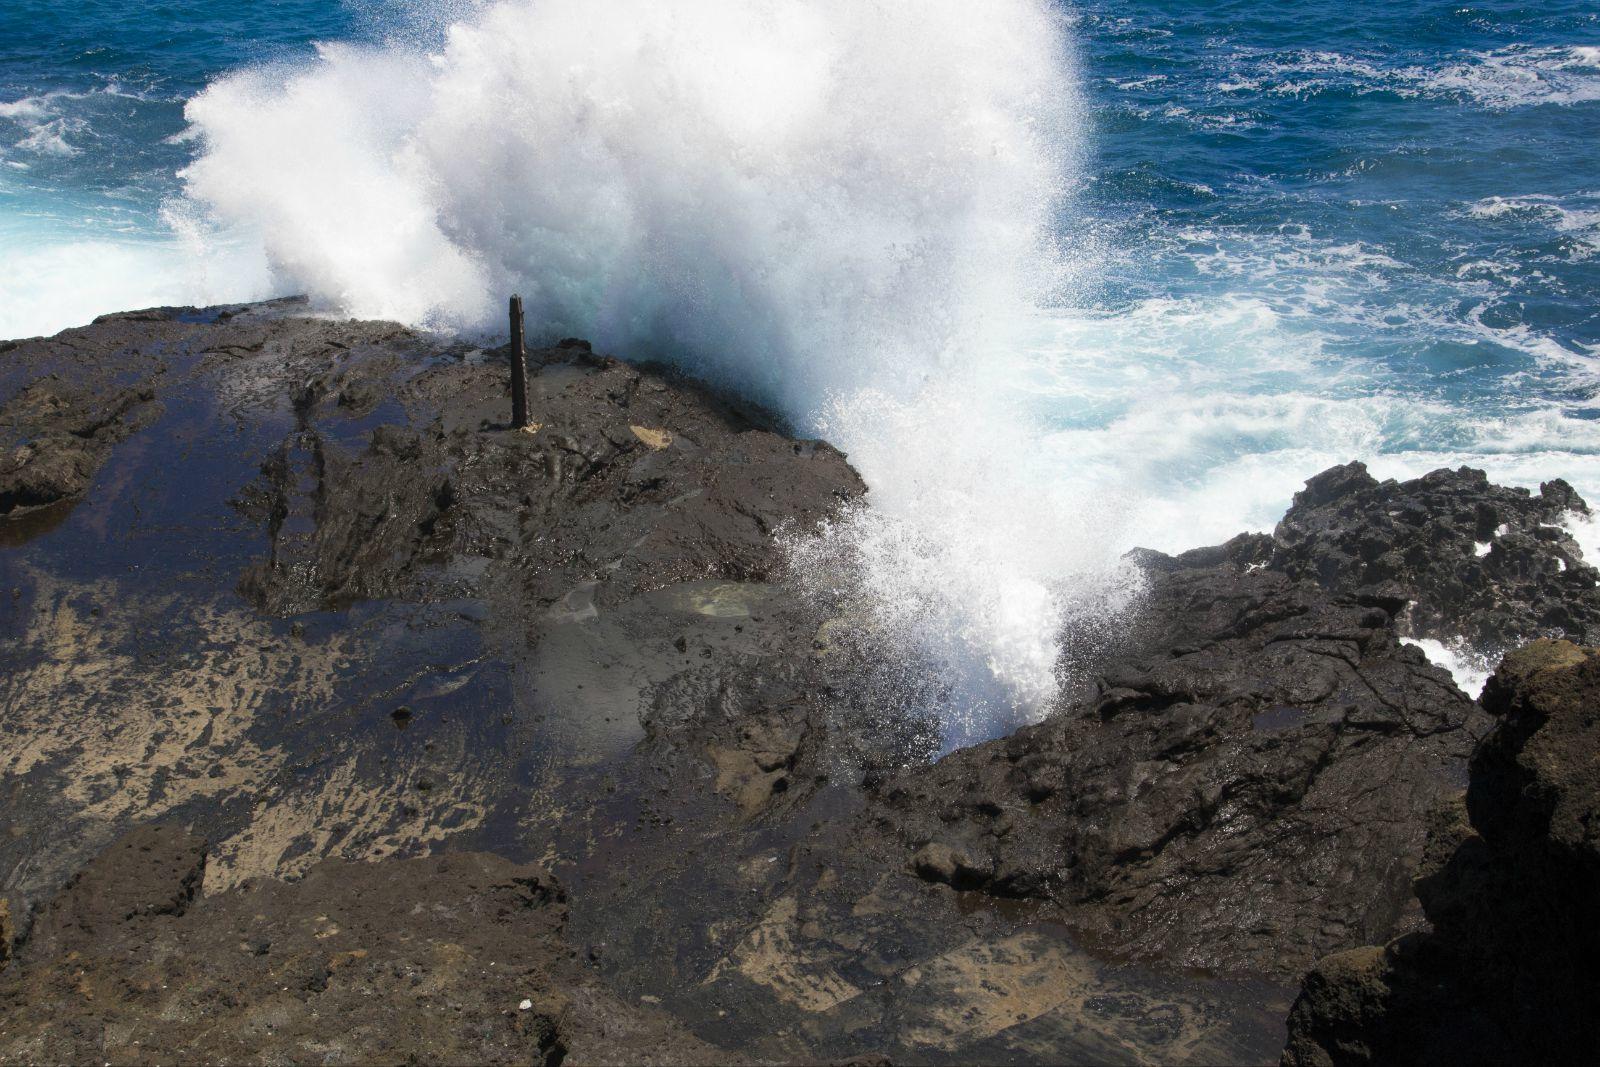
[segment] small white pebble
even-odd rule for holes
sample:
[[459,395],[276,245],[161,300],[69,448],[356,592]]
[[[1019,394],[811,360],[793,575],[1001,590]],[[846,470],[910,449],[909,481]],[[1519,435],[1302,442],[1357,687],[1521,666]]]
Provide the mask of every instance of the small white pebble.
[[1485,542],[1475,542],[1475,556],[1482,557],[1486,555],[1491,551],[1491,543]]
[[524,999],[519,1003],[518,1007],[520,1011],[530,1011],[533,1005],[531,999]]

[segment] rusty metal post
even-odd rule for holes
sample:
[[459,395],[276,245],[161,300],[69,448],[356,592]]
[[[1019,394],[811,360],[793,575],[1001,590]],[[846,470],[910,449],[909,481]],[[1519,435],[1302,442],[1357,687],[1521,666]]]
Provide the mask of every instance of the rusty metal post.
[[510,299],[509,311],[510,321],[510,339],[509,356],[511,376],[512,424],[513,429],[522,429],[529,425],[525,352],[524,347],[524,313],[521,295],[513,295]]

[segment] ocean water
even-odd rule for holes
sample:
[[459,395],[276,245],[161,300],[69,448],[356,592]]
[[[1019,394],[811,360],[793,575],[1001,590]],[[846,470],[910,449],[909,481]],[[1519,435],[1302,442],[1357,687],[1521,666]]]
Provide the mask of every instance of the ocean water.
[[[621,354],[663,356],[759,397],[847,450],[870,484],[872,506],[791,545],[795,576],[886,645],[884,661],[927,680],[950,746],[1035,718],[1140,592],[1119,556],[1134,544],[1173,551],[1272,526],[1306,476],[1354,458],[1386,477],[1469,463],[1512,485],[1563,477],[1600,502],[1600,5],[1589,3],[1088,2],[912,0],[507,0],[473,3],[180,2],[145,6],[8,0],[0,8],[0,337],[50,332],[120,308],[308,292],[329,312],[390,317],[451,333],[494,331],[507,291],[526,294],[534,331],[580,333]],[[1487,653],[1415,634],[1468,682]]]

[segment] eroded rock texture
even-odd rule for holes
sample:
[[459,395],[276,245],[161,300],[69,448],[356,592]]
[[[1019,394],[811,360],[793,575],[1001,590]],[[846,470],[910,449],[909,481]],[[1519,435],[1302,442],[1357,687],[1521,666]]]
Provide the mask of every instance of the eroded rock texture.
[[[116,350],[108,353],[86,350],[59,339],[24,342],[0,342],[0,488],[0,521],[79,499],[113,446],[153,420],[160,412],[153,383],[168,372],[168,364],[157,352]],[[36,353],[19,351],[24,346],[46,350],[51,371],[38,377],[28,373]]]
[[719,1063],[728,1058],[647,1006],[627,1005],[607,992],[561,937],[568,913],[565,892],[544,870],[477,852],[375,865],[328,860],[293,884],[262,878],[233,893],[195,899],[205,856],[205,843],[172,827],[142,827],[110,846],[42,911],[16,965],[0,974],[0,1062],[316,1062],[558,1063]]
[[[771,430],[773,422],[661,371],[644,370],[572,345],[529,353],[536,370],[530,384],[534,425],[520,432],[505,428],[504,366],[480,359],[403,363],[389,356],[335,359],[293,389],[297,428],[280,443],[244,501],[269,524],[270,552],[243,580],[242,590],[266,610],[287,614],[384,596],[442,595],[454,588],[519,594],[544,606],[570,596],[572,611],[613,605],[650,588],[712,576],[750,582],[768,577],[777,559],[771,534],[786,523],[803,529],[864,489],[838,452],[822,442],[796,441]],[[473,580],[492,568],[489,583]]]
[[1325,958],[1309,973],[1291,1014],[1285,1064],[1590,1062],[1600,1029],[1600,844],[1600,653],[1567,642],[1541,641],[1508,655],[1483,696],[1497,723],[1473,757],[1465,804],[1446,805],[1437,815],[1416,891],[1433,929]]
[[1159,562],[1134,635],[1098,674],[1094,695],[1009,738],[950,755],[931,770],[907,774],[882,790],[884,814],[918,850],[912,862],[924,877],[991,894],[1052,902],[1072,922],[1119,951],[1220,970],[1292,972],[1334,947],[1358,943],[1396,927],[1409,897],[1409,877],[1423,842],[1423,814],[1451,785],[1473,743],[1473,706],[1444,672],[1395,639],[1395,617],[1382,606],[1337,597],[1250,562],[1269,545],[1247,539],[1224,561],[1196,567],[1183,558]]
[[1409,624],[1415,636],[1464,639],[1469,646],[1497,653],[1537,637],[1557,636],[1588,643],[1600,642],[1600,571],[1585,560],[1566,526],[1573,513],[1588,515],[1588,505],[1561,479],[1545,483],[1539,494],[1490,484],[1484,472],[1468,468],[1436,471],[1415,480],[1378,482],[1357,462],[1326,471],[1309,480],[1274,533],[1273,566],[1292,576],[1310,578],[1331,591],[1411,601]]
[[[534,759],[553,747],[541,720],[552,715],[561,751],[587,765],[611,758],[643,736],[647,689],[706,663],[808,647],[815,623],[798,618],[794,598],[759,592],[780,561],[774,530],[803,530],[864,488],[841,454],[824,443],[788,438],[774,419],[664,370],[633,367],[572,342],[530,354],[533,428],[510,431],[504,355],[382,323],[311,318],[297,301],[221,309],[165,309],[109,317],[54,337],[8,344],[0,364],[0,454],[56,457],[77,473],[46,508],[20,504],[0,516],[0,787],[10,799],[0,820],[0,878],[17,911],[42,898],[122,830],[157,817],[183,821],[213,841],[208,890],[262,874],[297,874],[325,855],[372,858],[416,852],[517,816]],[[769,606],[779,629],[749,621],[738,590]]]
[[1600,616],[1599,578],[1561,523],[1588,507],[1564,482],[1547,483],[1540,495],[1491,485],[1479,470],[1438,471],[1410,482],[1378,482],[1357,462],[1312,477],[1276,531],[1174,556],[1139,551],[1149,588],[1121,640],[1045,722],[892,779],[880,790],[875,825],[897,836],[918,876],[959,889],[1049,904],[1065,920],[1115,951],[1207,969],[1295,975],[1326,953],[1389,937],[1417,922],[1410,884],[1424,851],[1430,812],[1464,783],[1466,760],[1488,725],[1482,712],[1406,639],[1431,634],[1487,650],[1550,633],[1583,636]]
[[837,450],[786,436],[778,421],[663,369],[622,364],[573,341],[532,353],[529,431],[509,430],[504,355],[377,322],[336,322],[281,304],[134,313],[0,351],[1,485],[34,486],[0,520],[0,948],[22,946],[1,982],[0,1060],[237,1058],[482,1060],[716,1058],[795,1062],[882,1052],[895,1062],[1252,1062],[1280,1049],[1291,978],[1320,954],[1385,940],[1420,922],[1407,887],[1424,855],[1429,812],[1458,787],[1484,715],[1403,638],[1434,635],[1486,642],[1587,627],[1595,577],[1555,522],[1584,504],[1554,482],[1537,498],[1459,471],[1380,486],[1355,465],[1314,478],[1278,531],[1176,556],[1138,553],[1148,589],[1137,611],[1067,640],[1080,670],[1047,721],[933,762],[940,687],[909,660],[884,663],[869,621],[785,585],[778,531],[806,532],[865,488]]

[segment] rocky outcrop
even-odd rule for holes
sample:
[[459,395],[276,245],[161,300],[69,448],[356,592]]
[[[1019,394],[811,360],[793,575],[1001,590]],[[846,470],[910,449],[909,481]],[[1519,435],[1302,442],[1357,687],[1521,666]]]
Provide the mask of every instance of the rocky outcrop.
[[[59,508],[22,504],[0,523],[0,795],[0,886],[24,930],[0,985],[0,1060],[242,1059],[628,1060],[719,1058],[655,1010],[748,1059],[785,1063],[881,1050],[896,1061],[1258,1061],[1280,1047],[1282,1010],[1263,989],[1171,966],[1284,978],[1321,956],[1419,927],[1408,883],[1430,859],[1427,815],[1458,788],[1484,715],[1412,646],[1422,623],[1501,610],[1484,641],[1525,626],[1586,626],[1592,575],[1552,523],[1583,503],[1554,484],[1532,498],[1462,471],[1380,486],[1354,466],[1314,478],[1279,531],[1177,556],[1138,553],[1148,589],[1136,610],[1069,641],[1076,671],[1047,721],[941,760],[925,706],[947,695],[903,658],[885,665],[868,626],[785,585],[780,530],[804,531],[865,491],[842,455],[703,385],[567,343],[532,353],[529,429],[509,429],[505,354],[380,323],[314,318],[294,304],[131,314],[7,349],[0,390],[15,448],[62,433]],[[1357,959],[1355,999],[1382,988],[1395,964],[1384,952]]]
[[[573,340],[530,353],[531,428],[510,430],[505,354],[381,323],[311,318],[294,301],[220,309],[157,309],[10,346],[0,372],[14,432],[38,438],[55,408],[39,399],[73,386],[71,411],[112,419],[91,435],[100,469],[80,509],[47,508],[60,530],[27,515],[0,521],[0,542],[23,546],[0,560],[10,611],[0,613],[1,772],[30,798],[0,817],[0,872],[22,908],[54,889],[96,849],[136,821],[179,808],[216,846],[208,879],[227,883],[293,862],[292,874],[335,847],[345,855],[385,854],[484,823],[497,803],[515,804],[498,752],[527,748],[537,720],[555,718],[563,746],[609,759],[639,739],[661,686],[688,694],[676,675],[735,665],[758,637],[762,655],[806,661],[815,620],[800,617],[796,595],[768,590],[758,611],[716,603],[718,585],[762,587],[779,565],[778,528],[805,529],[865,489],[842,455],[827,444],[787,437],[779,420],[663,368],[626,365]],[[743,762],[745,723],[729,721],[725,736],[686,739],[685,758],[708,770],[719,757],[728,766],[724,791],[750,799],[783,791],[787,779]],[[142,389],[141,435],[122,438],[126,389]],[[405,705],[416,746],[398,746],[389,715]],[[682,595],[645,602],[645,595],[676,586]],[[662,721],[685,716],[664,696]],[[280,805],[303,809],[284,826]]]
[[1558,479],[1544,484],[1539,494],[1491,484],[1482,470],[1439,470],[1409,482],[1376,481],[1359,462],[1327,470],[1308,481],[1275,531],[1271,564],[1290,576],[1313,580],[1331,592],[1411,602],[1407,623],[1412,636],[1464,640],[1468,646],[1497,654],[1535,637],[1562,637],[1586,643],[1600,642],[1600,573],[1586,561],[1566,526],[1573,514],[1588,515],[1588,506],[1570,485]]
[[[54,346],[57,370],[44,377],[19,382],[13,375],[0,376],[0,521],[49,506],[74,501],[83,494],[113,446],[152,420],[158,412],[151,381],[167,370],[161,358],[122,353],[104,363],[92,358],[95,353],[59,339],[35,344]],[[2,349],[7,352],[20,346],[8,342]]]
[[[417,597],[479,588],[465,577],[484,567],[543,607],[572,596],[577,612],[596,598],[602,607],[664,584],[714,577],[762,581],[775,567],[773,532],[789,523],[804,529],[865,488],[833,447],[772,432],[775,423],[660,369],[643,369],[591,353],[585,343],[531,352],[530,409],[534,424],[521,432],[505,428],[504,366],[479,357],[397,367],[385,354],[338,353],[313,380],[293,389],[298,428],[281,443],[241,502],[268,525],[270,553],[246,574],[240,588],[265,610],[287,615],[383,596]],[[412,414],[408,420],[370,424],[383,413],[378,396]]]
[[91,863],[41,915],[21,961],[0,976],[0,1062],[115,1062],[381,1062],[561,1063],[717,1063],[728,1058],[648,1007],[625,1004],[606,992],[561,938],[567,915],[566,893],[544,870],[476,852],[378,865],[328,861],[294,884],[267,879],[227,894],[193,900],[195,864],[203,864],[203,846],[178,829],[151,827],[133,832]]
[[1164,560],[1147,554],[1151,587],[1130,640],[1098,671],[1093,693],[1040,724],[894,779],[880,790],[881,815],[909,842],[912,868],[924,878],[993,895],[1049,902],[1072,924],[1118,952],[1225,971],[1293,972],[1330,950],[1384,936],[1401,921],[1409,896],[1410,871],[1422,851],[1424,814],[1450,787],[1473,742],[1473,707],[1442,671],[1396,640],[1392,608],[1328,594],[1252,562],[1271,544],[1247,537],[1218,553]]
[[[864,489],[836,449],[785,435],[778,420],[664,369],[625,365],[574,341],[531,353],[529,430],[510,430],[504,354],[379,323],[326,320],[286,303],[236,308],[155,310],[12,346],[0,366],[1,397],[101,364],[112,376],[81,379],[101,395],[146,364],[152,421],[105,451],[79,505],[0,522],[0,708],[0,887],[18,915],[37,918],[0,1010],[0,1060],[126,1059],[160,1048],[165,1059],[240,1058],[264,1039],[277,1059],[535,1060],[556,1050],[499,1028],[502,1018],[560,1017],[558,1044],[594,1062],[659,1059],[653,1005],[706,977],[690,971],[632,992],[646,1008],[610,1000],[586,969],[552,971],[574,1002],[496,987],[456,970],[518,964],[497,950],[531,914],[482,919],[482,940],[428,926],[409,909],[454,909],[472,893],[448,880],[434,894],[409,857],[454,851],[540,856],[595,914],[642,895],[660,908],[638,929],[637,959],[651,956],[651,930],[678,930],[694,894],[659,895],[647,871],[710,850],[718,878],[738,878],[762,840],[754,825],[815,793],[822,718],[811,668],[815,610],[777,583],[779,528],[803,529]],[[370,936],[394,934],[393,955],[356,943],[390,971],[361,978],[360,995],[389,998],[388,1014],[369,1013],[335,981],[294,1004],[302,981],[319,984],[315,948],[267,952],[254,973],[256,914],[279,927],[259,940],[290,947],[314,916],[366,903],[332,896],[343,879],[375,901]],[[159,820],[209,840],[204,866],[182,833],[115,847],[69,885],[71,875],[132,826]],[[528,949],[529,969],[571,954],[563,931]],[[672,1055],[696,1062],[721,1056],[714,1048],[670,1036]],[[370,1020],[348,1045],[323,1021],[341,1013]],[[753,996],[722,983],[711,993],[740,1017]],[[429,962],[399,953],[432,937],[449,957]],[[790,1030],[770,1058],[791,1060],[805,1048]],[[756,1032],[744,1022],[718,1031],[742,1047]],[[129,897],[106,891],[112,856]],[[167,1000],[186,984],[209,1003]],[[624,961],[627,953],[595,950],[586,960]],[[146,953],[171,974],[134,967]],[[322,867],[326,857],[379,863]],[[424,973],[428,1000],[406,990]]]
[[1588,507],[1564,482],[1548,482],[1539,495],[1491,485],[1480,470],[1438,471],[1411,482],[1378,482],[1355,462],[1312,477],[1272,536],[1250,535],[1174,557],[1142,550],[1133,554],[1149,584],[1125,635],[1045,722],[890,780],[879,792],[874,819],[898,837],[917,876],[961,890],[1048,903],[1059,917],[1114,951],[1207,969],[1292,975],[1330,952],[1386,939],[1417,924],[1410,882],[1424,855],[1431,812],[1464,783],[1466,759],[1488,726],[1484,715],[1404,638],[1436,635],[1487,649],[1546,633],[1587,634],[1600,619],[1599,578],[1561,523]]
[[1438,814],[1415,890],[1433,928],[1375,947],[1358,949],[1324,959],[1308,975],[1290,1016],[1285,1064],[1589,1062],[1600,1037],[1600,981],[1593,963],[1600,951],[1600,673],[1600,652],[1566,642],[1540,641],[1508,655],[1482,698],[1497,723],[1474,755],[1465,803],[1448,806]]

